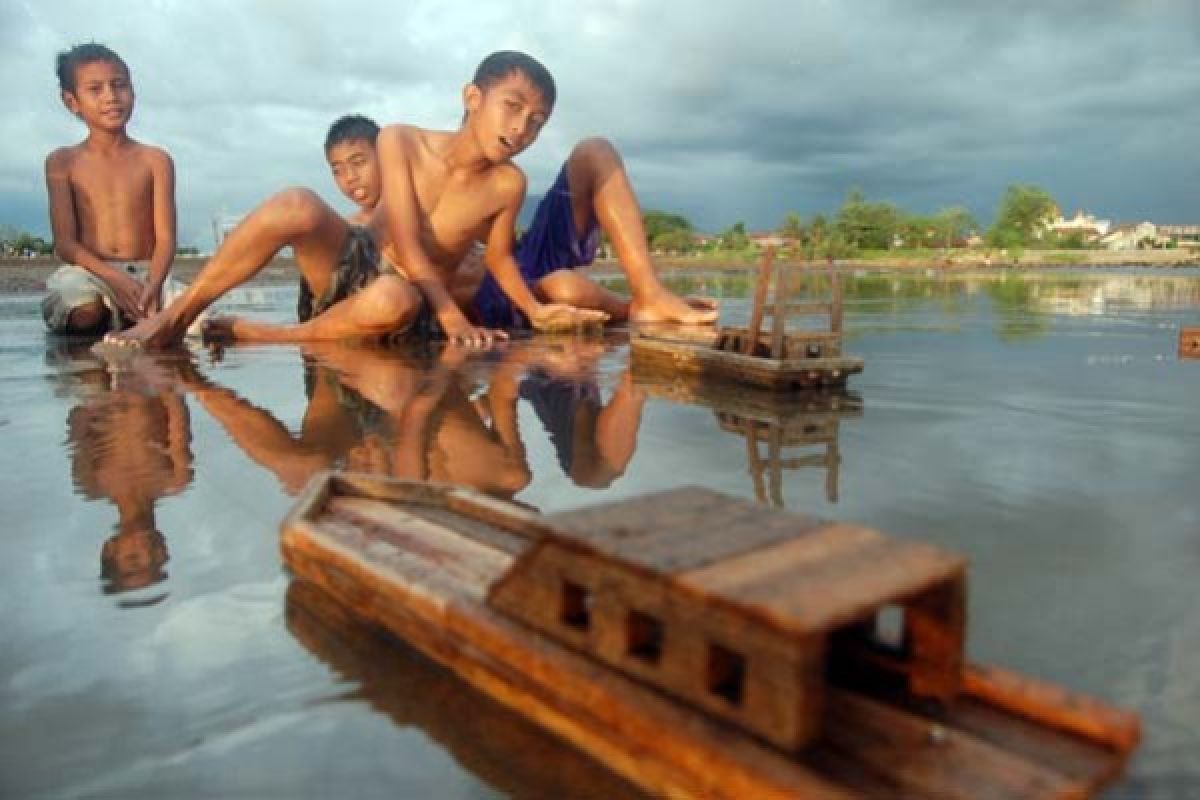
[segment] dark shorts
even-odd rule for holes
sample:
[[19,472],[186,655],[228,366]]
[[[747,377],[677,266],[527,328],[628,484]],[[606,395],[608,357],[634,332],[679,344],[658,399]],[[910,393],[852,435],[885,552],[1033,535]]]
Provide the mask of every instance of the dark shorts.
[[581,412],[590,414],[593,421],[603,405],[599,387],[593,382],[585,382],[557,379],[536,368],[531,370],[519,387],[519,396],[529,402],[549,435],[564,474],[570,476],[574,460],[576,421]]
[[[544,276],[561,269],[570,269],[589,264],[595,259],[601,232],[594,221],[585,231],[576,231],[565,163],[553,185],[538,204],[533,221],[516,246],[515,255],[522,276],[531,289]],[[474,300],[478,324],[491,328],[529,328],[529,321],[512,303],[489,272],[484,278]]]
[[333,305],[366,287],[380,274],[380,257],[374,241],[367,229],[352,225],[349,230],[328,288],[319,298],[315,298],[305,279],[301,276],[297,310],[299,322],[304,322],[322,313]]

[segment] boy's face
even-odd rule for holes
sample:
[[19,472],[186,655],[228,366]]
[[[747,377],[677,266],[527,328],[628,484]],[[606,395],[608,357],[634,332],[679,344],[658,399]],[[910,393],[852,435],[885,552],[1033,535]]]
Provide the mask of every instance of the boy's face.
[[131,81],[126,71],[118,64],[107,61],[95,61],[78,66],[75,71],[75,87],[73,91],[62,91],[63,102],[70,111],[81,118],[89,128],[113,132],[122,131],[132,115],[135,97]]
[[484,91],[472,83],[464,90],[467,109],[473,120],[478,140],[487,158],[494,163],[509,161],[533,143],[548,119],[550,112],[540,91],[522,72],[513,72]]
[[333,145],[327,153],[327,159],[335,182],[342,193],[361,208],[365,210],[371,210],[378,204],[381,193],[381,174],[374,144],[365,140],[349,140]]

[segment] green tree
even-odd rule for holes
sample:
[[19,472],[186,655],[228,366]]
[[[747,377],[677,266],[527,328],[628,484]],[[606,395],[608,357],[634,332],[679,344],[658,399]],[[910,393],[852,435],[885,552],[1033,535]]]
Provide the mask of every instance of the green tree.
[[656,210],[648,210],[643,213],[643,224],[648,242],[653,243],[660,235],[669,231],[680,230],[689,232],[693,230],[692,225],[689,220],[678,214]]
[[894,205],[887,203],[871,203],[866,200],[861,190],[853,189],[849,193],[839,212],[835,225],[837,230],[846,242],[857,248],[878,249],[888,249],[891,245],[900,225],[900,214]]
[[696,248],[691,231],[680,228],[676,228],[659,233],[652,241],[652,249],[675,253],[690,253]]
[[739,221],[718,235],[721,249],[734,250],[744,250],[748,248],[750,244],[744,222]]
[[804,235],[804,230],[802,218],[797,212],[788,212],[785,217],[778,231],[783,238],[795,241],[801,241]]
[[940,209],[932,218],[932,225],[938,240],[937,244],[943,247],[951,247],[956,242],[964,239],[979,227],[978,223],[971,213],[963,206],[953,206]]
[[1003,197],[994,222],[987,235],[988,242],[994,246],[1004,247],[1027,246],[1038,240],[1047,223],[1055,217],[1058,207],[1054,200],[1046,191],[1033,185],[1013,184],[1008,187]]

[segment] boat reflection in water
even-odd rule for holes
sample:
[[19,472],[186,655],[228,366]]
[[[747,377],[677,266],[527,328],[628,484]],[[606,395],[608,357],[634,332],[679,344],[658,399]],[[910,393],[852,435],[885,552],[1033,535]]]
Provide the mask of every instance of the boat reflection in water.
[[820,469],[825,470],[825,496],[830,503],[838,502],[841,455],[839,444],[840,428],[843,420],[861,418],[864,404],[859,394],[849,391],[810,390],[781,393],[692,379],[670,378],[655,370],[634,370],[635,385],[648,394],[675,403],[703,406],[713,409],[719,429],[740,436],[745,440],[747,466],[758,502],[778,508],[784,507],[783,470]]
[[358,685],[351,700],[361,698],[400,727],[416,727],[445,748],[460,765],[501,795],[519,797],[627,798],[642,796],[637,789],[574,748],[480,692],[382,628],[366,622],[314,584],[304,580],[293,580],[287,587],[285,617],[288,629],[298,642],[340,676]]

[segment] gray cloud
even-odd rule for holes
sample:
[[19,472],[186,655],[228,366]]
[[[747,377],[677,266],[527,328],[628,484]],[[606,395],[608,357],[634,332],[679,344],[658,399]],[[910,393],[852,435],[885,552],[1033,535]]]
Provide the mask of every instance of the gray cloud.
[[606,0],[579,6],[518,1],[493,7],[451,2],[176,2],[7,2],[0,2],[0,61],[11,89],[0,125],[0,220],[45,229],[41,161],[51,148],[80,138],[80,126],[59,106],[52,70],[54,52],[79,40],[106,41],[130,62],[139,94],[132,134],[166,146],[176,158],[182,239],[205,245],[212,213],[244,211],[278,188],[301,183],[338,202],[319,150],[325,128],[335,116],[354,110],[385,120],[452,128],[460,114],[460,91],[480,57],[499,48],[524,48],[542,59],[557,76],[560,100],[550,127],[521,161],[538,193],[577,138],[598,133],[612,137],[623,151],[646,206],[679,209],[710,230],[744,219],[753,227],[774,226],[788,210],[833,212],[850,186],[919,211],[965,203],[985,222],[1004,187],[1014,181],[1038,182],[1068,207],[1080,206],[1117,219],[1192,220],[1200,161],[1192,142],[1200,117],[1200,6],[1182,0],[1013,2],[983,7],[944,0],[763,2],[742,6]]

